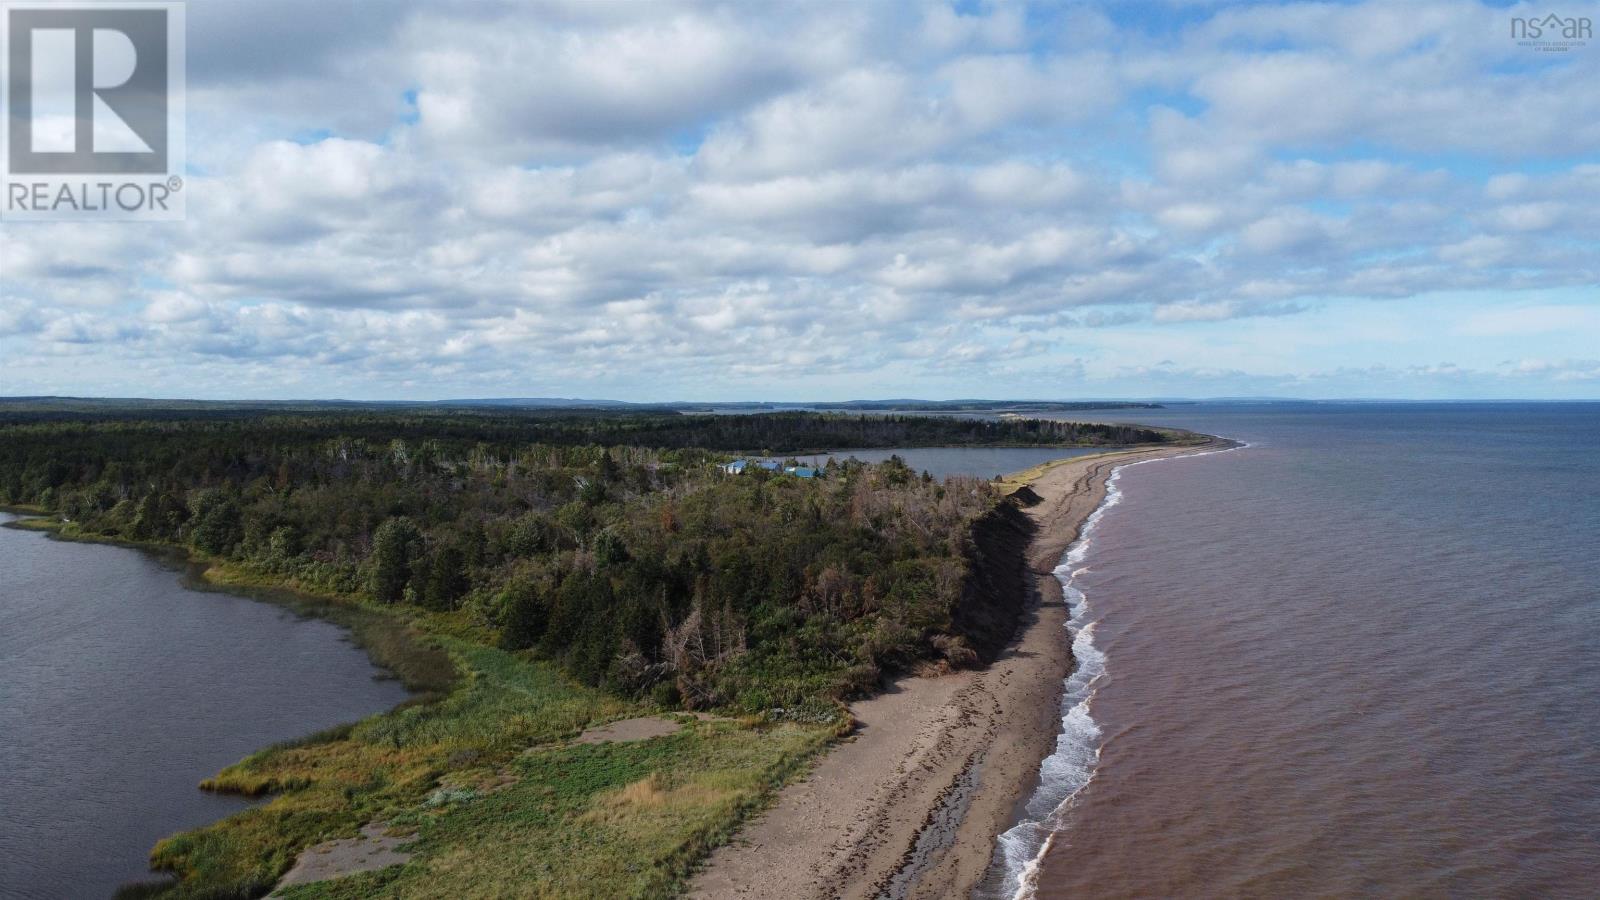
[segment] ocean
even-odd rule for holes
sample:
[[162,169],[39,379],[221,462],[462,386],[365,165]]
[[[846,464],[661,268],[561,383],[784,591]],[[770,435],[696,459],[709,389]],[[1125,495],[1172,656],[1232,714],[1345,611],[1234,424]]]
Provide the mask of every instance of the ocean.
[[1600,404],[1253,403],[1193,405],[1101,415],[1101,419],[1181,426],[1248,442],[1241,450],[1124,467],[1092,526],[1059,571],[1075,613],[1070,633],[1079,661],[1063,706],[1063,733],[1024,822],[1002,839],[988,894],[1048,898],[1185,897],[1592,897],[1600,894]]

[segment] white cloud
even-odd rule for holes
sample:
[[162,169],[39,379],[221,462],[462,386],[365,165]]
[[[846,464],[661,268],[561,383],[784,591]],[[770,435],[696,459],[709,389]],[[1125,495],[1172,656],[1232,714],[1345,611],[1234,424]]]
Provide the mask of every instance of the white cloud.
[[[1339,368],[1323,336],[1293,321],[1376,298],[1399,302],[1453,289],[1479,298],[1453,334],[1464,341],[1507,336],[1550,342],[1597,325],[1587,306],[1531,303],[1485,311],[1484,298],[1599,284],[1600,166],[1579,162],[1600,152],[1599,54],[1533,59],[1503,38],[1506,10],[1452,3],[1285,4],[1203,9],[1182,29],[1144,32],[1093,9],[1033,10],[1022,4],[789,6],[718,3],[281,3],[204,4],[191,23],[190,221],[177,226],[0,226],[0,345],[12,370],[71,389],[133,372],[155,384],[337,385],[348,394],[559,391],[576,380],[598,389],[720,395],[731,371],[752,389],[797,395],[796,383],[869,395],[875,378],[998,378],[1050,371],[1063,340],[1091,376],[1258,384],[1295,346],[1321,349],[1324,373]],[[1419,335],[1375,381],[1446,376]],[[1518,358],[1581,360],[1514,376],[1582,384],[1583,354],[1531,347]],[[1281,325],[1272,348],[1220,342],[1222,330],[1270,321]],[[1230,362],[1209,368],[1173,350],[1186,340]],[[1514,377],[1483,358],[1461,363],[1474,379]],[[1358,384],[1357,366],[1321,385]]]

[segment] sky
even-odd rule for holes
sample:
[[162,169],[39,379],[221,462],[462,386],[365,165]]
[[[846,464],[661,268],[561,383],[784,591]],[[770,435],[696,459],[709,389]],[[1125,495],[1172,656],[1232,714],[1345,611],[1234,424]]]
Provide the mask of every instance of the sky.
[[554,396],[635,400],[1219,397],[1600,399],[1600,42],[1555,54],[1517,45],[1513,16],[1600,15],[1596,3],[777,3],[197,0],[188,4],[187,221],[0,225],[0,395],[400,399]]

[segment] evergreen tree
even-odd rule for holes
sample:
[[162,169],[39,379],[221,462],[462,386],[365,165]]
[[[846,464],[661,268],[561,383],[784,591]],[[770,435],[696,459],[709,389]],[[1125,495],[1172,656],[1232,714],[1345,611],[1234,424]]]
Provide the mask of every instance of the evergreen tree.
[[225,499],[208,507],[195,528],[192,538],[194,546],[201,551],[216,555],[227,555],[243,536],[240,508],[232,499]]
[[502,632],[501,645],[507,649],[523,649],[534,646],[543,637],[549,621],[548,607],[536,587],[529,582],[516,582],[507,588],[502,597],[505,613],[505,619]]
[[421,532],[410,518],[401,516],[387,519],[377,530],[374,536],[372,558],[372,590],[377,600],[386,603],[397,603],[403,599],[406,587],[412,575],[413,561],[421,543]]
[[461,598],[470,587],[465,567],[464,553],[455,544],[445,544],[432,558],[423,595],[424,604],[433,609],[443,611],[454,609]]

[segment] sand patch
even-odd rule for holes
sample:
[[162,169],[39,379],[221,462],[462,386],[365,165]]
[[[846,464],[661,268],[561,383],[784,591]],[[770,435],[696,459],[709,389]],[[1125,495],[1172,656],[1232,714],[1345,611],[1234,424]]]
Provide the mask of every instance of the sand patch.
[[388,827],[380,822],[364,826],[359,837],[329,841],[308,848],[300,854],[294,866],[279,882],[275,891],[291,885],[319,881],[364,872],[373,871],[408,862],[412,854],[396,849],[401,845],[413,839],[413,835],[393,836],[386,833]]
[[631,742],[670,735],[680,730],[682,726],[678,721],[658,716],[622,720],[586,730],[574,742],[580,744],[596,744],[612,742]]

